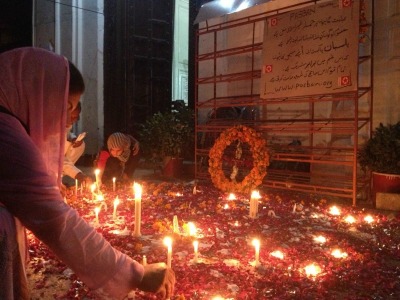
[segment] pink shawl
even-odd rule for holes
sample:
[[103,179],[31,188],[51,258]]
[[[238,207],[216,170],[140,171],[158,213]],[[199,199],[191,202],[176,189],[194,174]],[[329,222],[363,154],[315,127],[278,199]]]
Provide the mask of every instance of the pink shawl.
[[28,130],[31,138],[42,154],[49,173],[55,175],[60,185],[65,141],[67,102],[69,81],[69,74],[68,61],[63,57],[46,50],[37,48],[20,48],[0,55],[0,63],[2,67],[0,71],[0,104],[21,121]]

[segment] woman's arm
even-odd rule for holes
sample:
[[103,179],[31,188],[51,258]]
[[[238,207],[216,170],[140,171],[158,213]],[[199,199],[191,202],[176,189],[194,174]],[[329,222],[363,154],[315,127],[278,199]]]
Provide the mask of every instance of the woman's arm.
[[16,217],[41,240],[91,288],[95,290],[101,290],[105,293],[117,299],[124,297],[127,293],[141,283],[144,273],[143,266],[129,257],[113,248],[97,231],[83,220],[74,209],[65,204],[60,194],[56,179],[53,175],[48,173],[41,154],[23,128],[15,118],[0,113],[0,201],[12,215]]

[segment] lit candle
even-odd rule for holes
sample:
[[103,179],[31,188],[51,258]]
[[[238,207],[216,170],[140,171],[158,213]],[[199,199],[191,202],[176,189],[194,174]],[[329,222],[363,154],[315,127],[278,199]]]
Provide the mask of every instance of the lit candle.
[[261,263],[259,261],[260,245],[260,241],[257,239],[253,239],[252,243],[255,249],[255,260],[254,265],[257,266]]
[[339,249],[334,249],[333,251],[332,249],[331,255],[335,257],[336,258],[345,258],[349,255],[345,252],[343,252]]
[[141,185],[135,182],[133,187],[135,195],[135,221],[134,236],[136,237],[141,236],[141,203],[142,189]]
[[324,236],[320,235],[319,236],[315,236],[314,239],[315,242],[320,243],[322,244],[326,242],[326,238]]
[[199,243],[196,239],[196,241],[193,241],[194,253],[194,262],[197,263],[198,259],[198,249]]
[[228,197],[228,200],[236,200],[236,198],[235,194],[231,193],[230,193]]
[[333,205],[330,209],[330,214],[333,215],[340,215],[340,211],[338,207],[334,206]]
[[113,182],[113,192],[117,191],[116,190],[116,179],[114,176],[112,180]]
[[143,255],[142,261],[142,265],[145,266],[147,265],[147,259],[146,255]]
[[284,255],[281,251],[277,250],[275,251],[274,251],[270,253],[272,257],[273,256],[277,258],[282,259],[284,258]]
[[349,215],[347,216],[346,216],[345,220],[347,223],[352,224],[356,222],[356,220],[353,216]]
[[196,236],[197,230],[195,224],[192,222],[188,222],[189,234],[189,236]]
[[372,223],[374,220],[372,216],[368,215],[366,217],[365,215],[364,221],[366,221],[368,223]]
[[118,197],[116,198],[115,198],[114,202],[113,217],[114,221],[117,217],[117,206],[118,206],[120,202]]
[[321,274],[321,268],[317,265],[313,263],[305,267],[305,272],[308,277],[312,276],[313,277],[317,276],[320,272]]
[[173,232],[178,234],[179,232],[179,226],[178,219],[177,215],[174,215],[173,220]]
[[171,269],[172,261],[172,239],[169,237],[165,237],[164,240],[164,245],[168,246],[167,247],[167,264]]
[[79,180],[75,179],[75,191],[76,197],[78,194],[78,181]]
[[92,199],[95,200],[95,193],[96,185],[94,182],[91,186]]
[[95,207],[94,212],[95,210],[95,218],[97,219],[95,219],[97,224],[99,224],[99,217],[100,207]]
[[95,183],[98,190],[99,190],[100,186],[100,182],[99,177],[100,171],[99,169],[95,169]]

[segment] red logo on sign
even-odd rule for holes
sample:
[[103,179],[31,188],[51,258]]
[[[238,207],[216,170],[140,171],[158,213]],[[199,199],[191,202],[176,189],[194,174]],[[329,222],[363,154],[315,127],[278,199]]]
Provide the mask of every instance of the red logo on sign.
[[352,1],[350,0],[343,0],[341,1],[342,7],[351,7],[352,3]]
[[339,78],[339,85],[342,86],[347,86],[351,85],[351,77],[349,76],[343,76]]
[[271,73],[272,71],[272,65],[267,65],[263,66],[263,71],[264,75],[266,73]]
[[270,21],[270,26],[276,26],[278,21],[277,18],[271,18]]

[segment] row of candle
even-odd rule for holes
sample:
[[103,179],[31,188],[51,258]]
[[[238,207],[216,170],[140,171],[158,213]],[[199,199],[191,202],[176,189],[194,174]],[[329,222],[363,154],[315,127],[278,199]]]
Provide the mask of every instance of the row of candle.
[[[254,267],[258,267],[261,265],[260,260],[260,240],[256,239],[252,239],[252,244],[255,250],[255,260],[251,263]],[[321,272],[321,267],[314,263],[312,263],[304,267],[304,271],[306,275],[311,277],[316,276]],[[172,237],[165,237],[163,241],[165,246],[167,247],[167,264],[170,268],[172,265]],[[194,254],[193,263],[199,263],[199,240],[193,241]],[[332,256],[339,259],[345,258],[349,255],[345,252],[343,252],[339,249],[336,248],[331,251]],[[284,253],[278,250],[273,251],[269,254],[276,258],[280,259],[284,259]],[[145,255],[143,259],[145,262]]]

